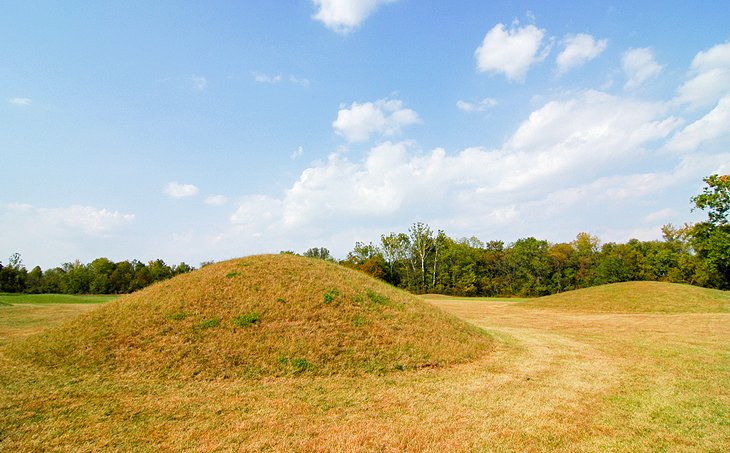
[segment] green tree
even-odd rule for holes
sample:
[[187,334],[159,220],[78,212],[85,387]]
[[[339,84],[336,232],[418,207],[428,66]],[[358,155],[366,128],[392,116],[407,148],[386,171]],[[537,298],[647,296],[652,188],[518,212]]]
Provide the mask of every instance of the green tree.
[[410,238],[404,233],[391,233],[387,235],[381,235],[381,242],[380,249],[386,264],[388,272],[385,280],[394,285],[400,284],[401,279],[398,273],[398,267],[403,265],[410,247]]
[[730,288],[730,225],[728,221],[728,212],[730,212],[730,175],[712,175],[703,179],[706,184],[701,195],[694,196],[691,200],[694,204],[694,209],[707,211],[708,221],[698,223],[693,226],[691,232],[692,239],[691,243],[697,255],[707,263],[709,269],[718,273],[720,277],[720,288]]
[[78,259],[73,262],[66,263],[62,266],[65,272],[62,278],[61,287],[63,293],[70,294],[88,294],[90,291],[91,282],[93,278],[93,274],[90,270],[89,267],[83,264]]
[[113,262],[106,258],[97,258],[88,265],[89,271],[92,273],[89,291],[94,294],[108,294],[113,292],[113,286],[111,282],[111,278],[116,266]]
[[309,248],[306,252],[304,252],[303,256],[313,258],[320,259],[328,261],[334,261],[334,259],[331,255],[329,250],[325,247],[317,248],[319,247]]
[[42,270],[39,266],[35,266],[27,275],[25,289],[26,293],[38,294],[43,292],[43,274]]
[[411,262],[413,270],[418,276],[418,281],[416,286],[416,290],[421,292],[426,290],[427,261],[435,246],[433,233],[429,226],[421,222],[415,222],[409,230],[411,246]]
[[9,257],[7,265],[3,267],[0,264],[0,292],[23,292],[25,289],[27,273],[20,254],[16,252]]
[[547,241],[537,239],[533,237],[517,240],[507,251],[506,260],[507,267],[513,278],[511,283],[512,289],[511,293],[526,296],[541,296],[549,293],[550,277],[550,259],[548,255],[549,245]]

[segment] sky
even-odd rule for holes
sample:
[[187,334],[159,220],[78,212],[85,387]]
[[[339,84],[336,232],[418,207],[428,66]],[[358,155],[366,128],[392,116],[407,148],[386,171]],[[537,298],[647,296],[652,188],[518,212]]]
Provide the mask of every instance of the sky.
[[360,0],[134,1],[119,2],[3,0],[0,38],[0,262],[18,251],[27,266],[55,267],[75,259],[150,260],[191,263],[322,246],[343,259],[357,241],[378,243],[381,234],[406,231],[415,222],[424,222],[454,238],[468,237],[509,242],[532,236],[555,243],[572,241],[579,232],[589,232],[605,242],[661,239],[661,225],[700,221],[704,213],[691,211],[690,197],[701,192],[705,175],[730,172],[730,17],[727,0],[646,2]]

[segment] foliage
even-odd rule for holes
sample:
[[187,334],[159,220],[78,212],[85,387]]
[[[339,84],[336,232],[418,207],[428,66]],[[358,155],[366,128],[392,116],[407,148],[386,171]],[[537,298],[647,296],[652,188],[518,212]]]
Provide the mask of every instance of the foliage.
[[[355,248],[341,264],[378,277],[394,285],[416,293],[435,293],[460,296],[540,296],[611,283],[643,280],[682,283],[718,288],[724,287],[723,268],[716,264],[722,259],[722,253],[730,253],[730,245],[722,227],[714,229],[704,242],[697,241],[696,233],[700,227],[675,227],[670,224],[663,227],[664,239],[660,241],[640,241],[634,238],[623,244],[610,242],[603,245],[598,237],[585,233],[579,233],[574,241],[563,243],[552,243],[532,237],[524,238],[507,245],[500,241],[483,242],[476,238],[453,239],[440,230],[435,236],[428,225],[416,222],[407,233],[391,233],[382,236],[380,245],[357,243]],[[378,266],[379,272],[373,272],[369,266]]]
[[712,175],[704,179],[706,186],[701,194],[691,198],[696,209],[707,210],[708,220],[694,225],[690,232],[693,247],[697,254],[706,264],[709,270],[716,272],[720,277],[718,286],[724,288],[730,288],[730,224],[727,217],[730,210],[730,175]]
[[730,212],[730,175],[719,175],[715,174],[703,179],[706,184],[702,194],[692,197],[692,201],[697,209],[707,210],[710,225],[718,226],[728,224],[728,212]]
[[8,259],[8,265],[4,266],[0,263],[0,292],[15,293],[42,294],[123,294],[141,289],[153,283],[165,280],[177,275],[191,272],[194,268],[183,262],[177,265],[169,266],[161,259],[150,261],[146,264],[137,260],[114,262],[104,257],[98,258],[86,265],[77,260],[65,263],[61,266],[44,271],[37,265],[29,273],[22,262],[20,253],[15,253]]
[[321,248],[315,247],[307,250],[302,256],[313,258],[320,259],[328,261],[334,261],[334,259],[331,255],[329,250],[323,247]]

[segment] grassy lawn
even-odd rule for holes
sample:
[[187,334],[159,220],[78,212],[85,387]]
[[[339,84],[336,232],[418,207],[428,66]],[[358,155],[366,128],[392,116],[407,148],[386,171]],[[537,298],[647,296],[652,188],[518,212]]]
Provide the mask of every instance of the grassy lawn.
[[60,450],[65,451],[124,449],[158,450],[393,451],[730,451],[730,312],[684,312],[676,305],[670,313],[622,313],[546,307],[532,308],[514,300],[479,300],[438,297],[427,300],[434,305],[489,331],[495,340],[495,350],[472,362],[444,368],[358,376],[267,377],[263,379],[165,380],[134,372],[112,374],[37,366],[17,361],[5,353],[15,337],[57,324],[95,306],[66,304],[77,312],[39,311],[15,311],[15,327],[9,328],[5,317],[20,306],[0,307],[0,420],[0,451]]
[[0,293],[0,305],[29,304],[96,304],[110,301],[118,297],[117,295],[78,295],[56,294],[26,294]]
[[20,294],[5,294],[0,294],[0,345],[4,344],[12,337],[22,337],[34,334],[55,326],[72,319],[85,312],[92,310],[102,303],[115,299],[118,296],[100,295],[80,295],[40,294],[36,295]]

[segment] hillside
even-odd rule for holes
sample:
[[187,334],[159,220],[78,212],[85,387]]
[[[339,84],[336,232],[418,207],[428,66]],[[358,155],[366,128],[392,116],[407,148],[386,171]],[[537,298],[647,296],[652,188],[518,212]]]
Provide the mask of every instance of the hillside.
[[174,378],[229,378],[313,374],[318,375],[376,373],[441,366],[468,361],[481,355],[491,347],[491,338],[482,331],[436,309],[417,298],[363,274],[324,261],[287,255],[268,255],[244,258],[215,264],[152,286],[109,303],[65,325],[11,347],[12,355],[43,365],[116,372],[133,371]]
[[577,290],[529,300],[518,305],[527,308],[544,308],[590,312],[638,313],[730,313],[730,292],[697,287],[689,285],[658,282],[646,282],[642,281],[611,284]]

